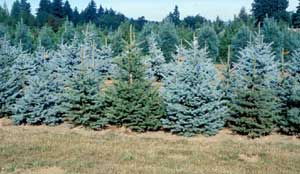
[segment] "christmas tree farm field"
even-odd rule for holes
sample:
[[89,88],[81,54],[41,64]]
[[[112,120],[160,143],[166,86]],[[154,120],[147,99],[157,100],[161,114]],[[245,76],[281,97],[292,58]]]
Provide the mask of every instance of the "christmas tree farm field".
[[272,135],[258,139],[252,140],[242,136],[234,135],[228,130],[223,130],[215,136],[211,137],[198,136],[190,138],[181,137],[162,132],[134,133],[122,128],[109,128],[103,131],[93,131],[82,128],[75,128],[71,129],[69,125],[64,124],[56,127],[36,126],[8,126],[10,124],[2,120],[1,124],[5,126],[0,127],[0,174],[118,174],[136,174],[140,173],[147,174],[202,174],[263,174],[267,173],[278,174],[296,174],[300,173],[300,141],[295,137],[290,136]]

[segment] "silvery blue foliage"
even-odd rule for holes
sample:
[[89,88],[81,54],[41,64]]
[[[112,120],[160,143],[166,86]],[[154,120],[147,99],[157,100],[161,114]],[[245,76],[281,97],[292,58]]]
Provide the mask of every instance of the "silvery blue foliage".
[[6,99],[6,103],[7,105],[10,109],[12,112],[14,109],[14,105],[18,99],[24,96],[25,90],[28,85],[29,85],[28,78],[28,77],[36,75],[38,73],[40,65],[41,62],[33,57],[32,55],[25,53],[21,53],[14,62],[10,69],[11,76],[5,85],[6,91],[5,90]]
[[23,54],[22,49],[19,47],[15,47],[10,45],[9,40],[6,39],[6,37],[2,37],[4,38],[0,38],[0,115],[2,116],[11,114],[11,112],[8,107],[10,102],[9,102],[8,98],[12,96],[13,94],[13,90],[11,90],[11,78],[15,75],[11,73],[11,68],[18,57],[22,54]]
[[234,65],[234,69],[233,73],[235,82],[235,87],[238,88],[245,87],[248,85],[249,81],[248,77],[251,77],[253,74],[253,70],[255,70],[255,74],[263,80],[261,85],[262,85],[268,88],[275,88],[278,82],[279,78],[279,63],[275,60],[275,56],[272,50],[272,45],[263,42],[263,35],[257,35],[251,43],[249,42],[248,46],[244,49],[239,52],[239,57],[238,62]]
[[110,45],[103,45],[100,49],[96,49],[96,54],[95,61],[96,61],[95,65],[95,69],[98,73],[100,76],[105,77],[111,77],[114,75],[114,71],[116,67],[114,63],[113,62],[113,53],[112,49]]
[[292,57],[288,63],[287,61],[287,65],[286,63],[288,73],[293,76],[299,76],[300,74],[300,49],[295,50],[292,54]]
[[165,58],[163,55],[163,53],[159,47],[158,48],[158,44],[156,41],[154,33],[152,33],[148,39],[149,51],[149,56],[146,61],[147,70],[146,73],[149,78],[156,81],[160,81],[165,78],[166,77],[164,77],[166,73],[165,66],[166,65]]
[[56,95],[56,85],[53,78],[56,77],[51,74],[51,72],[46,65],[48,64],[47,60],[43,60],[45,61],[37,75],[31,76],[28,79],[28,86],[24,90],[24,94],[21,98],[17,100],[14,106],[14,114],[12,117],[16,124],[32,124],[37,125],[41,124],[54,125],[62,122],[61,114],[59,112],[56,107],[59,101],[58,95]]
[[224,126],[227,115],[227,108],[225,105],[225,101],[222,100],[223,92],[219,87],[220,83],[217,76],[217,72],[215,67],[208,55],[207,51],[204,49],[199,49],[196,40],[193,45],[193,49],[183,51],[186,59],[181,63],[180,68],[176,68],[176,72],[169,83],[166,84],[164,91],[167,110],[167,114],[166,118],[162,119],[163,127],[173,133],[186,136],[191,136],[199,133],[209,135],[215,135]]

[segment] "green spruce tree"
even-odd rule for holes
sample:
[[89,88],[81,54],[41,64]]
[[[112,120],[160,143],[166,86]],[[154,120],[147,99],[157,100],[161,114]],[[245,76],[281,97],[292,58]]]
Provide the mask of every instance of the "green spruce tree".
[[275,60],[274,52],[272,52],[271,45],[264,43],[261,34],[255,37],[253,42],[249,43],[247,47],[240,51],[240,57],[238,63],[235,64],[234,77],[235,82],[232,90],[233,94],[231,99],[230,110],[231,116],[228,121],[228,125],[236,132],[240,134],[250,136],[248,137],[254,138],[270,134],[274,128],[280,109],[277,97],[276,98],[277,92],[276,90],[279,76],[278,64]]
[[156,130],[161,127],[161,123],[160,119],[164,114],[164,105],[157,89],[151,85],[151,83],[145,79],[145,71],[144,67],[143,62],[140,56],[140,53],[135,43],[133,35],[132,30],[130,30],[130,41],[127,45],[126,49],[123,54],[120,58],[117,64],[118,66],[118,74],[113,86],[106,91],[106,101],[107,107],[105,113],[111,124],[122,126],[125,126],[135,131],[141,132],[149,130]]
[[281,106],[282,110],[278,124],[279,127],[281,132],[285,134],[292,135],[299,135],[300,133],[300,51],[299,49],[294,51],[292,55],[290,60],[286,63],[282,62],[282,77],[281,86],[279,96],[281,100]]

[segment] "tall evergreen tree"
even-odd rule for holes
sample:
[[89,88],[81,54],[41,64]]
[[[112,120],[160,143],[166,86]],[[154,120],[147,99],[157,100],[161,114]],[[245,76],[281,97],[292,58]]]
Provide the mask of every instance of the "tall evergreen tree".
[[80,14],[76,6],[73,13],[72,21],[74,24],[75,25],[79,24],[80,22]]
[[56,92],[57,87],[54,82],[56,77],[53,72],[49,66],[48,58],[46,56],[46,52],[43,48],[39,48],[37,52],[33,55],[35,60],[40,64],[36,65],[38,68],[37,74],[26,77],[27,81],[27,86],[23,89],[24,93],[22,97],[18,98],[13,108],[14,114],[12,117],[16,124],[26,124],[41,125],[39,124],[55,125],[61,123],[62,119],[61,115],[57,109],[56,109],[59,99],[55,92]]
[[231,43],[233,52],[231,60],[231,62],[237,62],[238,56],[239,51],[245,48],[251,40],[251,38],[253,35],[253,34],[249,28],[247,26],[243,25],[238,31],[233,38]]
[[1,5],[0,8],[0,22],[6,24],[10,21],[10,16],[9,11],[5,2],[4,3],[3,8]]
[[96,4],[94,0],[91,0],[87,7],[86,8],[82,13],[82,18],[85,22],[89,22],[96,23],[97,21],[97,8]]
[[217,76],[217,72],[215,67],[208,55],[206,49],[200,49],[195,37],[193,47],[191,50],[184,50],[185,60],[176,70],[176,72],[169,83],[166,86],[164,91],[167,108],[167,116],[162,120],[164,128],[174,133],[185,136],[191,136],[196,134],[215,135],[224,126],[227,113],[227,108],[223,99],[222,101],[223,91],[219,88],[220,82]]
[[158,41],[159,45],[163,52],[166,59],[166,62],[170,62],[172,59],[172,55],[176,50],[176,45],[178,45],[179,41],[179,40],[176,29],[174,24],[169,21],[164,21],[159,27],[159,31],[158,36],[159,40]]
[[288,8],[289,2],[288,0],[254,0],[254,1],[252,4],[252,10],[253,14],[256,19],[257,23],[259,22],[263,22],[264,18],[266,17],[273,18],[277,20],[280,20],[289,21],[289,16],[286,10]]
[[72,21],[73,19],[73,11],[68,0],[66,0],[63,6],[64,17],[68,18],[68,20]]
[[299,5],[297,7],[296,14],[295,12],[292,16],[292,23],[295,28],[300,28],[300,2],[299,0]]
[[140,132],[150,130],[158,130],[161,126],[160,118],[164,115],[164,108],[161,97],[159,95],[157,89],[153,87],[149,81],[145,80],[145,72],[143,64],[138,50],[134,41],[132,32],[130,32],[130,41],[126,48],[126,50],[120,58],[118,64],[118,73],[117,78],[114,84],[111,88],[106,91],[106,103],[108,107],[105,112],[107,117],[112,125],[113,124],[129,127],[132,130]]
[[244,7],[242,7],[239,13],[238,18],[245,23],[247,23],[250,17],[249,16],[246,11],[246,8]]
[[100,94],[100,87],[99,82],[95,78],[95,74],[93,74],[93,71],[83,71],[78,74],[67,83],[69,87],[65,91],[66,101],[63,105],[65,109],[65,116],[71,120],[71,121],[77,125],[82,125],[94,129],[99,129],[104,127],[108,124],[108,120],[104,114],[104,107],[105,107],[103,98]]
[[64,17],[63,4],[62,0],[53,0],[52,5],[52,14],[53,16],[58,18],[62,18]]
[[40,0],[39,7],[37,10],[36,18],[37,24],[40,27],[47,23],[49,19],[49,15],[51,14],[51,1],[49,0]]
[[235,86],[233,86],[233,93],[230,106],[231,116],[228,122],[229,126],[236,132],[254,138],[261,136],[270,134],[274,127],[274,124],[278,117],[280,106],[279,108],[278,100],[276,96],[277,92],[276,90],[277,86],[275,86],[278,82],[279,73],[278,64],[275,60],[274,52],[272,52],[271,45],[264,43],[261,35],[258,35],[246,48],[240,51],[240,57],[238,63],[235,64],[234,79],[235,77]]
[[216,61],[219,54],[219,40],[217,35],[215,31],[212,27],[208,26],[204,26],[206,27],[201,28],[199,32],[198,37],[199,46],[202,48],[207,47],[208,52],[210,57],[213,58],[214,63]]
[[153,32],[149,38],[148,37],[149,49],[149,58],[146,60],[147,70],[146,72],[150,79],[157,81],[161,81],[164,78],[165,74],[165,66],[166,64],[165,59],[161,50],[158,46],[158,44],[156,40],[156,37],[154,33]]
[[264,41],[268,43],[272,43],[273,50],[277,55],[279,58],[281,55],[284,44],[284,34],[281,30],[276,21],[272,18],[267,18],[266,20],[265,18],[264,24],[262,28],[262,33],[264,36]]
[[0,37],[0,116],[9,116],[12,114],[10,108],[10,103],[11,105],[9,98],[10,97],[14,94],[14,91],[10,89],[12,86],[8,84],[10,84],[14,75],[15,74],[12,74],[11,68],[20,55],[23,54],[22,49],[12,46],[9,42],[6,37],[2,37],[1,39]]
[[14,20],[16,20],[13,22],[18,22],[21,18],[23,19],[25,24],[32,26],[34,23],[34,18],[32,14],[31,13],[31,8],[30,3],[27,2],[27,0],[16,0],[13,4],[12,6],[11,15]]
[[38,73],[39,63],[28,54],[24,53],[20,53],[14,63],[10,68],[10,73],[11,75],[9,79],[5,84],[5,89],[4,94],[6,102],[6,105],[8,109],[9,113],[15,113],[15,109],[14,107],[17,101],[25,95],[25,91],[28,86],[29,82],[28,78],[32,76],[34,76]]
[[180,20],[180,13],[177,5],[176,5],[173,12],[168,15],[170,16],[167,17],[170,21],[176,25],[179,25],[181,21]]
[[140,47],[143,54],[145,54],[149,53],[149,42],[147,42],[148,38],[152,33],[156,33],[157,31],[157,25],[156,25],[152,23],[147,23],[142,27],[144,28],[140,31],[138,36],[138,40],[140,43],[139,47]]
[[290,60],[286,63],[283,64],[282,69],[282,79],[280,88],[280,94],[279,96],[281,100],[281,104],[282,110],[278,124],[279,127],[281,131],[282,132],[289,135],[299,135],[300,133],[300,74],[300,60],[300,51],[299,49],[294,51],[292,55]]
[[12,3],[11,13],[10,13],[13,19],[17,21],[21,18],[21,7],[20,2],[21,1],[18,0],[14,1],[13,5]]

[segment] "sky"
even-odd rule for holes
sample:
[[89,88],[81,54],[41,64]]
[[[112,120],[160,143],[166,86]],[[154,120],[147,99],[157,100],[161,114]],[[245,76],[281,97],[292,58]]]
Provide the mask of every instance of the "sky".
[[[189,15],[194,15],[199,14],[209,19],[214,20],[218,16],[223,20],[228,20],[233,19],[234,14],[238,14],[243,5],[249,12],[251,8],[251,4],[254,0],[95,0],[99,8],[100,3],[105,8],[112,8],[115,10],[124,14],[128,17],[137,18],[141,16],[145,16],[147,20],[159,21],[163,19],[169,12],[173,11],[175,5],[178,5],[180,10],[181,18],[183,18]],[[88,5],[89,0],[68,0],[73,8],[77,6],[80,11]],[[28,0],[31,4],[32,10],[35,15],[40,0]],[[298,0],[289,0],[290,5],[288,9],[290,11],[295,11],[298,4]],[[6,1],[9,9],[14,0],[4,0],[0,0],[0,4],[2,4]]]

